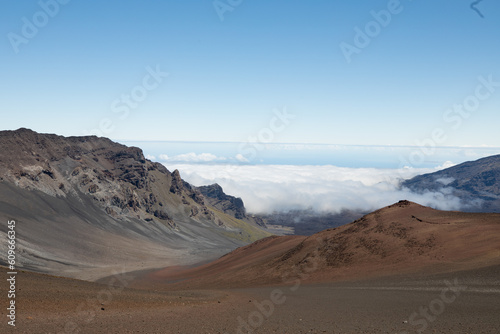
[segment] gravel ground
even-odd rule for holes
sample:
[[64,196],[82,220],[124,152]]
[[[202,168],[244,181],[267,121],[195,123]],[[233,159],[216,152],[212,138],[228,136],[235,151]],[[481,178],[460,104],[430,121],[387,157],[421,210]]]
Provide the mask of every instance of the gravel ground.
[[[7,298],[3,299],[1,333],[234,333],[415,333],[419,330],[424,333],[500,333],[500,288],[496,275],[499,268],[471,272],[413,278],[401,277],[365,281],[309,285],[218,290],[168,291],[164,289],[153,291],[124,288],[132,278],[126,274],[114,278],[114,286],[61,278],[25,272],[17,273],[16,327],[8,326],[6,314]],[[8,291],[6,281],[2,280],[1,290]],[[472,282],[470,277],[482,277]],[[2,275],[7,276],[6,271],[2,268]],[[445,280],[449,281],[451,285],[447,287]]]

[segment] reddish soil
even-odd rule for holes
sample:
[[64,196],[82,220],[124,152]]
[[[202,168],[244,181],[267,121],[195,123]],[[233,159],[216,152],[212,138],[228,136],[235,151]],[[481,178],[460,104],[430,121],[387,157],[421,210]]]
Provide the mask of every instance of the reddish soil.
[[[471,214],[435,211],[406,201],[374,212],[344,227],[327,230],[307,238],[298,236],[271,237],[241,248],[211,263],[189,268],[173,267],[157,271],[131,273],[105,278],[101,284],[20,271],[17,277],[16,328],[7,325],[7,299],[2,299],[0,333],[307,333],[489,333],[500,333],[500,214]],[[0,289],[8,292],[7,281],[3,278]],[[7,276],[3,267],[0,275]]]
[[[76,280],[26,272],[18,273],[18,286],[16,327],[7,326],[6,303],[2,301],[0,333],[118,333],[186,333],[190,334],[207,333],[263,333],[413,333],[422,328],[423,317],[419,315],[411,322],[411,315],[422,307],[428,307],[438,299],[446,287],[445,280],[452,281],[458,279],[459,285],[466,288],[450,303],[446,303],[441,313],[425,324],[427,333],[499,333],[500,321],[498,317],[500,310],[500,266],[471,271],[422,278],[400,277],[354,282],[237,289],[171,291],[146,289],[139,290],[117,287]],[[126,274],[114,283],[128,281]],[[6,292],[7,284],[1,283],[0,288]],[[447,298],[451,299],[455,295],[448,293]],[[1,275],[7,276],[2,268]]]
[[170,289],[237,287],[280,285],[299,277],[306,283],[332,282],[380,277],[421,272],[432,273],[449,272],[486,267],[500,264],[500,214],[468,213],[439,211],[410,202],[404,201],[369,214],[354,222],[338,228],[326,230],[309,237],[292,236],[270,237],[236,250],[211,263],[193,268],[171,267],[141,275],[138,281],[156,286],[168,285]]

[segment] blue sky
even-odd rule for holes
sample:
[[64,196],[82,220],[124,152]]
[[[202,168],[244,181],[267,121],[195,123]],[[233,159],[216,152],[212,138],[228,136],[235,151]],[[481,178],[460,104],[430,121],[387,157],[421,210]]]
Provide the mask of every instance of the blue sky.
[[[372,11],[389,10],[391,1],[285,1],[245,0],[220,17],[211,1],[73,1],[53,7],[56,0],[28,1],[4,1],[0,2],[0,49],[1,129],[31,128],[37,131],[65,135],[102,134],[116,140],[196,141],[201,142],[244,142],[252,137],[274,143],[313,143],[351,145],[417,145],[431,139],[439,146],[500,146],[498,127],[500,123],[500,86],[489,90],[478,77],[500,83],[500,1],[484,0],[477,5],[484,18],[470,8],[471,0],[418,1],[401,0],[396,13],[377,30],[371,30],[370,44],[359,49],[348,62],[341,49],[341,42],[355,46],[355,28],[376,27]],[[466,102],[473,103],[478,88],[482,97],[465,117],[449,109]],[[272,122],[278,111],[294,115],[287,124]],[[26,37],[26,22],[39,24],[37,32]],[[137,99],[126,105],[122,97],[135,92]],[[42,7],[51,8],[53,16],[41,14]],[[439,140],[432,139],[435,129],[441,130]],[[156,81],[149,73],[155,71],[162,73]]]

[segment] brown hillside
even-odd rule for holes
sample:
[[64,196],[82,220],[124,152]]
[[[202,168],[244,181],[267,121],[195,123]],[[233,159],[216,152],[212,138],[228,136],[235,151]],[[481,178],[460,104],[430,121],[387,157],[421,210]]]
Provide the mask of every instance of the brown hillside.
[[295,282],[323,282],[366,278],[399,274],[450,272],[477,268],[500,264],[500,214],[467,213],[439,211],[407,201],[402,201],[369,214],[347,225],[333,229],[329,229],[308,237],[271,237],[238,249],[214,262],[195,268],[168,268],[148,275],[142,279],[159,284],[170,283],[172,287],[228,287],[280,284],[291,284]]

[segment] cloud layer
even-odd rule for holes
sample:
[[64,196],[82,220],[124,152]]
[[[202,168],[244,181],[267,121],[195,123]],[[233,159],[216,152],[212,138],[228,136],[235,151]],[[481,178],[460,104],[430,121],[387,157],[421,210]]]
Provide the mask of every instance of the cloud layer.
[[160,154],[157,159],[155,155],[146,154],[146,158],[152,160],[158,160],[168,165],[185,163],[190,164],[207,164],[222,163],[226,164],[235,163],[245,163],[249,161],[242,155],[240,153],[233,157],[218,156],[214,154],[210,153],[199,153],[191,152],[171,156],[166,154]]
[[205,163],[210,162],[223,161],[227,159],[223,157],[217,157],[216,155],[209,153],[203,153],[197,154],[192,152],[190,153],[181,154],[171,157],[167,155],[163,154],[159,156],[160,160],[165,161],[177,162],[198,163]]
[[226,193],[235,196],[242,198],[248,211],[252,213],[269,213],[275,211],[285,211],[293,209],[306,209],[311,208],[317,211],[337,212],[343,209],[375,210],[403,199],[410,200],[424,205],[446,210],[458,210],[462,205],[459,199],[451,194],[451,189],[446,187],[446,182],[443,182],[443,188],[438,192],[430,192],[423,194],[416,194],[406,189],[399,189],[400,181],[420,174],[432,172],[450,166],[449,164],[434,169],[409,169],[346,168],[333,166],[256,165],[207,165],[185,164],[165,164],[169,170],[178,169],[184,179],[194,185],[198,186],[216,183],[220,184]]

